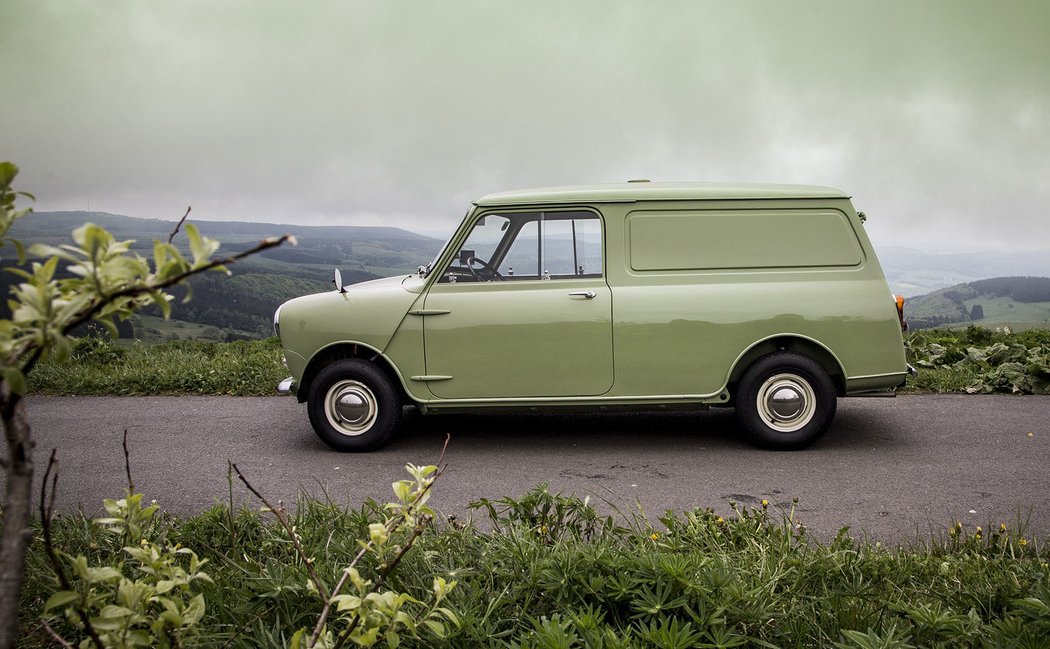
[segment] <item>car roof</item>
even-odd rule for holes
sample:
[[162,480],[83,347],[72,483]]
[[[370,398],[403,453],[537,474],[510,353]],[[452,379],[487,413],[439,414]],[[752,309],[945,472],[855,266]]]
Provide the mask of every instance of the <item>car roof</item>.
[[645,181],[635,181],[624,183],[537,188],[489,194],[476,200],[475,204],[481,206],[579,202],[586,203],[679,200],[729,200],[815,198],[850,198],[846,193],[832,187],[782,184],[702,183],[657,183]]

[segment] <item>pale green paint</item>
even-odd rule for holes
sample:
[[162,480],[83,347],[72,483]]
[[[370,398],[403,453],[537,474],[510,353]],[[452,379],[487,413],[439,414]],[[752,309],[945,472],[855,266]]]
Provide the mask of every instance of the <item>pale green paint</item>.
[[656,201],[694,201],[805,198],[849,198],[846,194],[834,188],[818,186],[797,185],[693,183],[661,183],[640,182],[616,184],[571,186],[533,189],[490,194],[475,201],[475,205],[486,207],[492,206],[537,205],[545,204],[586,205],[615,202]]
[[[601,278],[566,280],[435,284],[427,294],[426,308],[448,309],[448,315],[428,316],[424,323],[427,373],[452,375],[454,379],[429,386],[436,397],[456,399],[479,398],[596,396],[606,393],[613,385],[612,303],[610,290]],[[569,294],[573,292],[590,290],[597,294],[592,300]]]
[[827,210],[668,211],[631,212],[627,218],[630,247],[630,268],[637,271],[670,270],[759,269],[841,266],[855,266],[862,261],[862,250],[844,213]]
[[[891,388],[903,383],[906,367],[899,323],[885,278],[853,206],[842,191],[819,187],[632,183],[617,186],[560,188],[490,195],[477,202],[426,278],[413,275],[350,286],[346,295],[334,292],[291,300],[280,311],[281,336],[293,377],[301,383],[308,361],[341,345],[359,344],[371,356],[380,356],[394,369],[410,399],[430,409],[489,406],[714,403],[726,401],[726,385],[743,369],[735,364],[782,344],[817,357],[831,374],[840,374],[849,392]],[[530,205],[544,205],[544,209],[591,210],[602,216],[605,243],[603,277],[450,283],[437,282],[480,216]],[[631,240],[632,225],[659,213],[662,223]],[[695,224],[713,215],[719,223],[709,231]],[[596,292],[594,300],[567,295],[582,289]],[[726,227],[729,212],[742,224],[737,231]],[[716,258],[718,263],[698,261],[694,249]],[[734,252],[751,267],[705,268],[738,264]],[[779,255],[780,266],[768,269],[766,258]],[[788,252],[768,247],[773,238]],[[807,265],[801,251],[814,259]]]

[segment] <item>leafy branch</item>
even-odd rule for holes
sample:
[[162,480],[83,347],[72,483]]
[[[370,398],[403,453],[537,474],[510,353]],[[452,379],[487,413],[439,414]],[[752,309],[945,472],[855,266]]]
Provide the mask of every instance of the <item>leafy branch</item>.
[[[308,638],[304,627],[293,635],[291,642],[292,649],[308,649],[319,646],[338,648],[350,641],[362,646],[370,646],[383,634],[389,642],[398,637],[397,627],[401,626],[414,635],[420,625],[440,636],[444,634],[444,626],[436,617],[441,616],[458,625],[458,620],[452,611],[439,606],[442,599],[456,584],[437,577],[433,584],[434,600],[426,611],[414,618],[400,609],[405,603],[422,604],[405,594],[390,591],[380,592],[389,577],[433,520],[434,513],[426,504],[434,482],[445,470],[444,456],[449,441],[447,437],[436,465],[418,467],[409,463],[405,469],[415,478],[392,483],[398,500],[385,506],[392,513],[384,521],[370,524],[368,541],[362,540],[360,550],[343,570],[340,578],[330,594],[326,585],[316,572],[313,559],[307,554],[282,502],[275,507],[253,486],[235,464],[230,465],[245,487],[262,502],[265,511],[272,512],[291,540],[297,554],[306,567],[310,584],[325,604],[311,634]],[[361,577],[358,566],[369,553],[376,556],[380,562],[377,576],[372,582]],[[346,625],[335,638],[327,627],[333,611],[338,611]],[[392,539],[399,534],[406,536],[400,544],[392,546]],[[356,594],[342,594],[349,583],[354,586]]]
[[[72,231],[73,244],[55,246],[33,245],[28,252],[44,261],[33,261],[29,270],[9,269],[25,280],[11,289],[10,319],[0,320],[0,412],[8,451],[3,465],[7,472],[3,532],[0,541],[0,649],[14,646],[18,633],[17,622],[19,598],[25,578],[25,555],[31,535],[28,525],[31,506],[34,445],[22,397],[26,389],[26,376],[39,361],[53,355],[61,360],[70,353],[72,331],[93,320],[116,334],[115,319],[125,319],[147,304],[156,304],[168,318],[174,297],[165,291],[199,273],[219,269],[255,253],[296,240],[290,235],[265,239],[251,249],[221,258],[214,257],[220,243],[202,236],[192,224],[185,224],[190,256],[186,257],[171,243],[189,214],[189,208],[165,242],[154,241],[152,260],[131,251],[132,241],[118,241],[107,230],[89,222]],[[26,260],[26,246],[6,234],[14,223],[33,210],[15,205],[19,198],[36,199],[30,194],[11,189],[19,168],[11,162],[0,162],[0,247],[10,243],[16,250],[21,264]],[[130,493],[127,499],[106,503],[113,515],[127,518],[130,525],[150,517],[153,509],[140,507],[141,495]],[[140,561],[176,571],[175,564],[152,546],[128,551]],[[79,578],[109,585],[120,577],[106,571],[94,572],[79,558],[73,567]],[[179,634],[203,611],[203,599],[195,600],[179,611]],[[60,262],[72,277],[56,279]],[[190,572],[195,573],[198,564],[193,556]],[[89,620],[84,620],[84,630],[92,628]],[[101,646],[95,636],[91,637],[96,646]]]

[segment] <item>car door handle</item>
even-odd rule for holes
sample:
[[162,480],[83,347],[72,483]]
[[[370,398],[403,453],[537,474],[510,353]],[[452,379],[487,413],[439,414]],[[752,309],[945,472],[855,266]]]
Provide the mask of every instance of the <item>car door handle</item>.
[[592,299],[596,297],[596,292],[587,290],[589,291],[574,291],[569,293],[569,297],[583,297],[588,299]]

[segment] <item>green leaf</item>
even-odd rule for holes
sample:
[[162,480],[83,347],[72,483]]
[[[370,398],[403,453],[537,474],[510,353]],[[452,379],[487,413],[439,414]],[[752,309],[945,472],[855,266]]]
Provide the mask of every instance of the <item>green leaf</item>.
[[89,582],[93,583],[116,580],[121,578],[122,574],[114,568],[109,566],[103,566],[101,567],[88,567],[86,573],[86,577]]
[[26,381],[24,376],[20,369],[13,367],[8,367],[3,369],[3,380],[9,387],[11,391],[16,394],[23,395],[26,390]]
[[290,649],[300,649],[302,646],[302,642],[307,630],[305,626],[296,631],[292,637],[289,644]]
[[0,163],[0,189],[7,190],[9,189],[12,182],[19,172],[19,168],[13,162],[5,161]]
[[203,594],[197,594],[191,601],[183,613],[184,625],[193,625],[201,620],[205,612],[205,602]]
[[80,599],[80,594],[73,591],[58,591],[50,596],[44,606],[44,611],[46,612],[54,608],[65,606]]
[[422,621],[422,624],[426,626],[433,634],[439,638],[445,638],[446,630],[443,624],[436,620],[428,619]]

